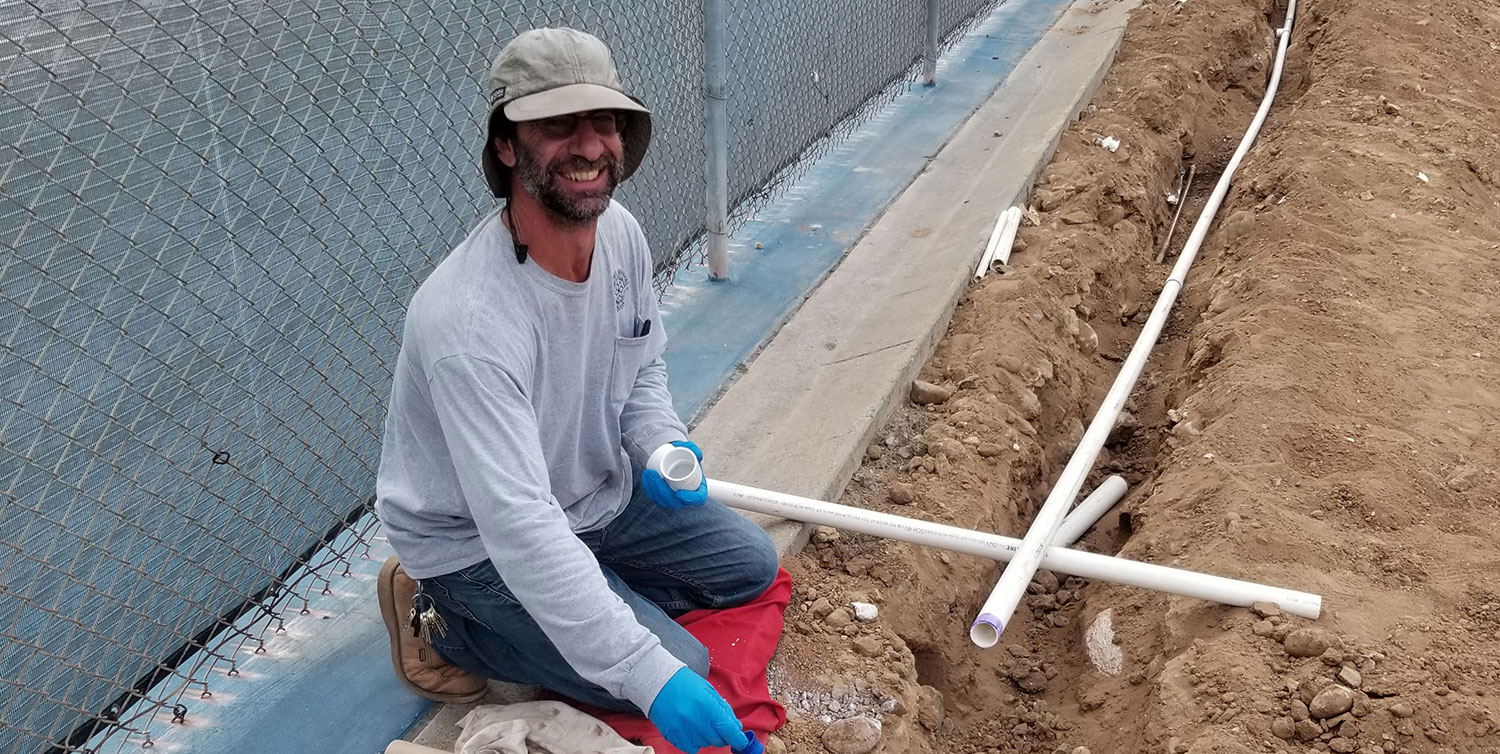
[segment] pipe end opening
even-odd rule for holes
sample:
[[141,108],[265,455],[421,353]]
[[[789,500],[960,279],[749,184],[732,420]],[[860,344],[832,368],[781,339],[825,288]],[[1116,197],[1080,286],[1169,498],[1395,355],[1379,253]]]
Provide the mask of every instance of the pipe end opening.
[[971,641],[976,645],[982,648],[989,648],[997,644],[1000,636],[1004,629],[1004,623],[993,616],[985,614],[978,617],[971,627],[970,634]]

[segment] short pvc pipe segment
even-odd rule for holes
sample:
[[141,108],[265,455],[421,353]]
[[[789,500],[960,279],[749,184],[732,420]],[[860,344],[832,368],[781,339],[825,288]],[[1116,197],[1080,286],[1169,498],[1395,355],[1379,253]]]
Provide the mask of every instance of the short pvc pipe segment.
[[1279,41],[1272,76],[1257,112],[1204,207],[1150,315],[1111,388],[1063,472],[1035,516],[1015,558],[1008,565],[981,608],[971,628],[971,638],[980,647],[992,647],[1018,604],[1027,586],[1054,541],[1069,505],[1076,497],[1136,383],[1166,323],[1191,266],[1228,191],[1234,172],[1253,144],[1275,98],[1284,64],[1297,2],[1290,0],[1284,26],[1276,31]]
[[[1008,235],[1010,239],[1009,244],[1013,244],[1015,233],[1019,225],[1021,213],[1020,208],[1012,206],[1001,212],[997,219],[984,251],[974,274],[973,280],[978,281],[985,277],[997,256],[1003,239]],[[1007,260],[1009,255],[1009,246],[1007,245],[1005,253]]]
[[[1005,562],[1013,559],[1022,544],[1022,540],[883,513],[718,480],[708,479],[708,496],[720,503],[733,508],[895,540]],[[1256,602],[1274,603],[1289,614],[1314,620],[1321,612],[1321,597],[1314,594],[1059,547],[1049,547],[1042,556],[1042,566],[1057,573],[1127,585],[1246,608]],[[1005,625],[999,621],[981,624],[980,637],[996,642]]]
[[1064,519],[1054,540],[1054,544],[1065,547],[1072,545],[1098,521],[1111,508],[1123,497],[1129,487],[1124,479],[1117,475],[1111,475],[1072,510]]

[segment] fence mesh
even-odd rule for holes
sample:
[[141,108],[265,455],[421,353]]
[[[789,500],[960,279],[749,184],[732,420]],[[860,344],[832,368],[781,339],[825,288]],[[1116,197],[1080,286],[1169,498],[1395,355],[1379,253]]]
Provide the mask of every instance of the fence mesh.
[[[642,222],[666,276],[701,232],[704,211],[703,24],[699,0],[546,2],[266,0],[189,4],[144,0],[30,0],[0,6],[0,502],[0,751],[85,750],[156,715],[176,716],[200,690],[189,680],[204,663],[232,665],[233,649],[278,626],[282,614],[362,547],[386,397],[405,304],[420,279],[481,214],[493,207],[477,168],[483,73],[502,43],[524,28],[566,24],[593,31],[612,45],[623,77],[654,109],[655,133],[649,160],[620,193]],[[922,0],[730,0],[731,195],[743,200],[910,69],[923,50]],[[944,0],[945,32],[991,2]]]

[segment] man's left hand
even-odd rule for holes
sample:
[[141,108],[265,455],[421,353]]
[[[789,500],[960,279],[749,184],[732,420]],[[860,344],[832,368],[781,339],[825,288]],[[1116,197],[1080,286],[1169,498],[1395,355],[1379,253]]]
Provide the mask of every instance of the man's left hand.
[[[667,508],[695,507],[704,504],[708,499],[706,474],[696,490],[673,490],[658,471],[648,468],[641,472],[641,485],[648,497],[657,505]],[[701,449],[693,442],[689,440],[672,441],[673,446],[686,448],[692,451],[701,465],[702,457]]]

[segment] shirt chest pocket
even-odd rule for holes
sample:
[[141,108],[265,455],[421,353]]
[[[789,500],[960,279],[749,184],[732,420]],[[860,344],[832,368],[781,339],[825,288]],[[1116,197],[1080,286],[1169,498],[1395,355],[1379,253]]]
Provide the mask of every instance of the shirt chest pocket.
[[622,405],[628,398],[637,376],[645,361],[651,335],[635,337],[616,337],[611,370],[610,387],[611,404]]

